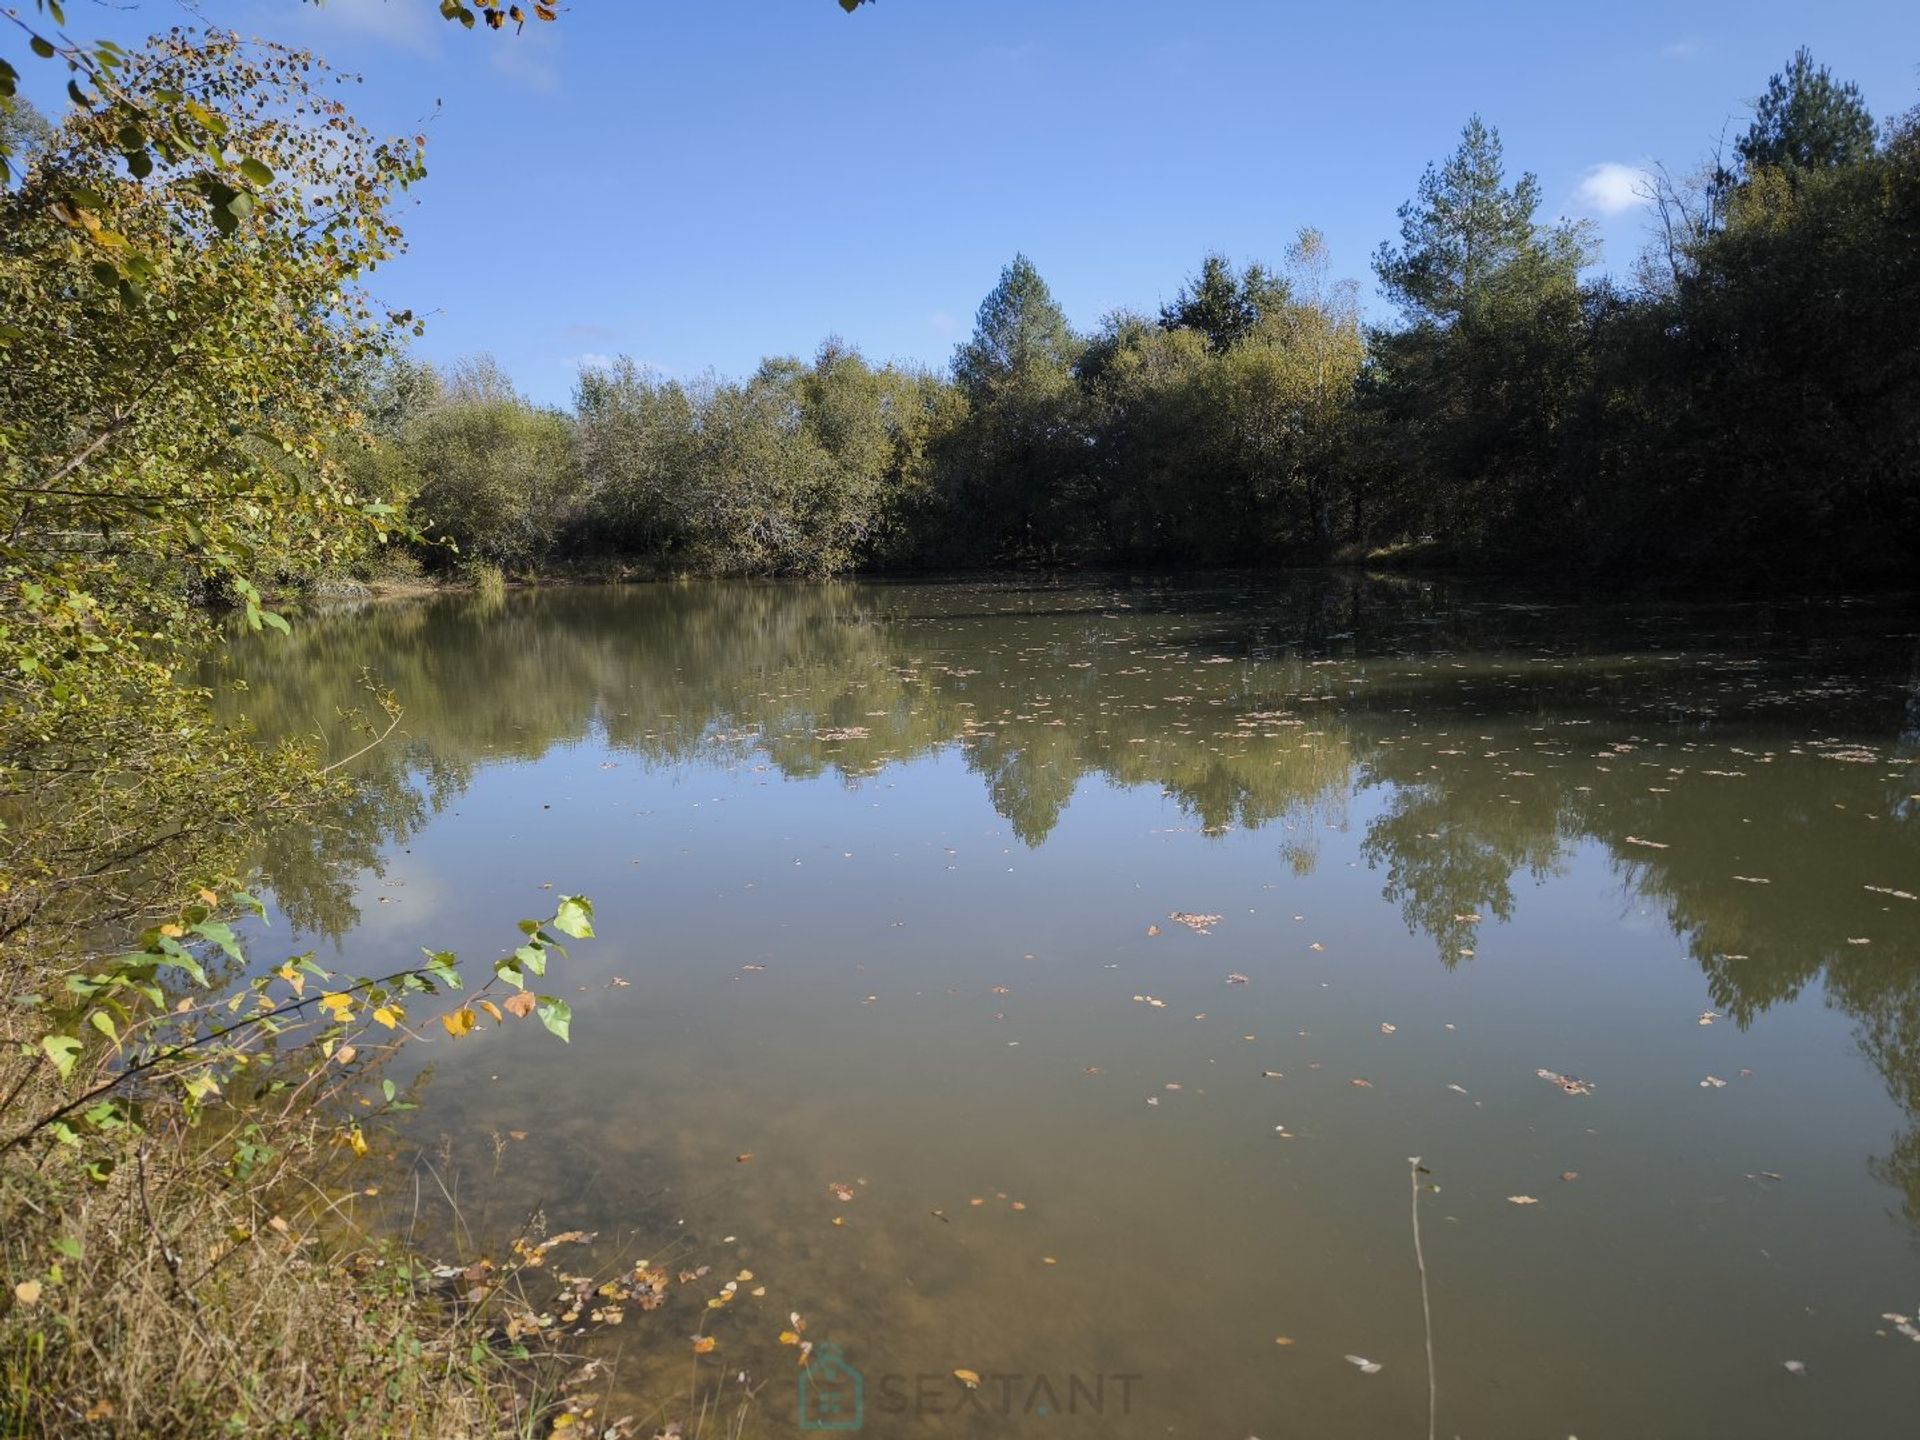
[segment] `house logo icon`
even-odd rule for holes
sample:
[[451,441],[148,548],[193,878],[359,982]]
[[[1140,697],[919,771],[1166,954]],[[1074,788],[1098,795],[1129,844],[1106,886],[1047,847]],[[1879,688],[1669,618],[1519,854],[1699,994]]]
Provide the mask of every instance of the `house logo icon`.
[[864,1425],[864,1379],[860,1371],[847,1362],[840,1346],[829,1341],[820,1346],[798,1377],[798,1427],[810,1431],[859,1431]]

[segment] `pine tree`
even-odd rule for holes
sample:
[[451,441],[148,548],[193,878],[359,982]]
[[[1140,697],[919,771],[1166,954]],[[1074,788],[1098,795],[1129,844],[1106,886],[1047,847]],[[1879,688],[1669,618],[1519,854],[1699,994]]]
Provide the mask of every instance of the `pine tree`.
[[1768,167],[1795,170],[1823,169],[1860,162],[1873,154],[1876,128],[1856,84],[1835,82],[1826,66],[1816,66],[1809,50],[1803,47],[1796,52],[1786,72],[1775,74],[1756,106],[1755,118],[1736,149],[1749,171]]

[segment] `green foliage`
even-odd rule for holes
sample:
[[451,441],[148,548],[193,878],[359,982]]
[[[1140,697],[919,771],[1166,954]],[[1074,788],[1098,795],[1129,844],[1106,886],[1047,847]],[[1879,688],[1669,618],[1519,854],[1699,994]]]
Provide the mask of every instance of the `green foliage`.
[[584,489],[574,458],[572,418],[560,412],[533,406],[516,395],[488,361],[480,366],[451,376],[442,398],[399,427],[398,448],[413,481],[409,499],[411,518],[432,541],[424,552],[426,560],[448,566],[460,560],[485,562],[511,571],[535,566],[553,553]]
[[1251,333],[1264,317],[1282,308],[1289,298],[1286,283],[1255,262],[1237,275],[1226,257],[1216,252],[1204,256],[1202,269],[1161,312],[1160,323],[1167,329],[1196,329],[1205,335],[1212,349],[1222,353]]
[[770,360],[745,384],[711,382],[692,387],[660,379],[625,361],[583,372],[576,397],[581,464],[589,486],[578,524],[585,544],[610,546],[664,568],[715,573],[831,574],[870,562],[893,542],[915,502],[932,415],[941,389],[930,377],[891,366],[875,368],[839,341],[828,341],[810,366],[793,360]]
[[1750,172],[1769,167],[1801,172],[1862,163],[1873,154],[1876,130],[1857,85],[1835,82],[1826,66],[1816,66],[1808,49],[1797,50],[1785,72],[1774,74],[1757,105],[1753,121],[1735,148]]

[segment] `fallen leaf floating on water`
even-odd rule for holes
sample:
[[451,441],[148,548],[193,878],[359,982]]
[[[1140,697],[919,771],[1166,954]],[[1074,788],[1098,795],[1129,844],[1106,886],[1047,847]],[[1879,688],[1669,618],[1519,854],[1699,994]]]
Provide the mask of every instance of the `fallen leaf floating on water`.
[[1710,1074],[1699,1082],[1700,1088],[1725,1088],[1728,1082]]
[[754,1157],[753,1152],[744,1152],[736,1155],[736,1162],[741,1164],[750,1163]]
[[1147,928],[1147,935],[1150,937],[1157,937],[1162,933],[1158,924],[1150,924]]
[[1719,1017],[1716,1011],[1709,1009],[1701,1013],[1696,1023],[1701,1026],[1710,1026]]
[[504,1009],[519,1018],[525,1018],[533,1013],[537,1004],[536,996],[531,992],[522,990],[512,995],[504,1002]]
[[1397,1027],[1390,1023],[1382,1022],[1379,1028],[1382,1034],[1391,1035],[1397,1032]]
[[1537,1198],[1527,1195],[1514,1195],[1507,1197],[1508,1203],[1519,1206],[1528,1206],[1540,1203]]
[[829,1182],[828,1191],[834,1198],[844,1203],[853,1201],[856,1197],[853,1188],[842,1182]]
[[952,1371],[953,1376],[969,1389],[977,1389],[982,1381],[978,1373],[968,1369],[958,1368]]
[[1646,848],[1661,849],[1671,848],[1668,844],[1645,839],[1629,835],[1625,839],[1625,843],[1641,846]]
[[1238,972],[1229,972],[1226,983],[1230,985],[1245,985],[1250,983],[1248,975]]
[[1807,1373],[1807,1368],[1804,1363],[1796,1360],[1782,1361],[1784,1367],[1790,1374],[1803,1378]]
[[1170,912],[1169,919],[1188,928],[1197,935],[1211,935],[1211,928],[1222,920],[1223,916],[1216,914],[1202,914],[1180,911]]
[[698,1354],[706,1354],[712,1352],[717,1346],[717,1340],[711,1336],[696,1336],[693,1341],[693,1353]]
[[1364,1374],[1372,1375],[1380,1372],[1385,1367],[1379,1362],[1375,1362],[1358,1355],[1348,1354],[1343,1357],[1347,1362],[1355,1366]]
[[1263,1078],[1270,1078],[1275,1079],[1284,1078],[1283,1072],[1271,1070],[1263,1070],[1262,1073]]
[[1554,1084],[1570,1095],[1584,1096],[1593,1094],[1593,1083],[1546,1069],[1536,1069],[1536,1075],[1540,1078]]
[[1285,1347],[1290,1347],[1295,1343],[1291,1337],[1282,1335],[1275,1337],[1274,1342],[1276,1346]]
[[1739,882],[1762,885],[1767,885],[1772,883],[1770,879],[1740,875],[1730,877]]
[[1362,1078],[1355,1078],[1350,1081],[1350,1085],[1356,1088],[1372,1088],[1372,1081]]
[[1578,1180],[1580,1172],[1569,1170],[1561,1173],[1560,1179],[1566,1183],[1571,1183]]
[[1466,1088],[1454,1083],[1450,1083],[1445,1087],[1449,1090],[1464,1096],[1469,1094]]

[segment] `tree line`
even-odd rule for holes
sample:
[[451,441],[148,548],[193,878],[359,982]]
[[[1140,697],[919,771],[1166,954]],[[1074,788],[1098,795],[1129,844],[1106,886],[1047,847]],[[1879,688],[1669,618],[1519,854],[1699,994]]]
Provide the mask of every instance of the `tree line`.
[[1920,517],[1920,111],[1877,126],[1859,94],[1802,51],[1771,82],[1744,134],[1692,174],[1647,176],[1651,240],[1628,280],[1595,275],[1589,225],[1544,219],[1537,178],[1507,175],[1499,132],[1474,117],[1445,161],[1429,167],[1372,266],[1397,320],[1366,324],[1354,282],[1333,279],[1323,238],[1304,229],[1276,267],[1213,254],[1158,313],[1122,310],[1077,333],[1029,258],[1012,259],[944,372],[870,361],[836,338],[809,359],[769,358],[745,379],[674,380],[623,360],[582,370],[570,410],[530,404],[491,360],[436,371],[402,359],[366,379],[374,442],[351,457],[365,485],[408,511],[434,540],[419,553],[435,569],[476,561],[520,572],[587,560],[665,573],[802,575],[1008,565],[1245,566],[1367,560],[1723,582],[1882,583],[1908,578]]

